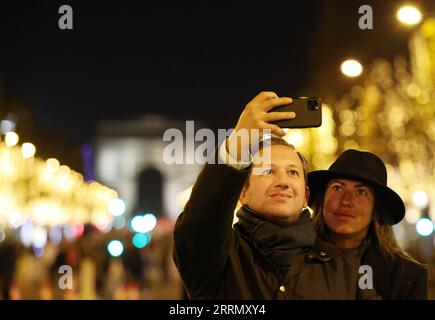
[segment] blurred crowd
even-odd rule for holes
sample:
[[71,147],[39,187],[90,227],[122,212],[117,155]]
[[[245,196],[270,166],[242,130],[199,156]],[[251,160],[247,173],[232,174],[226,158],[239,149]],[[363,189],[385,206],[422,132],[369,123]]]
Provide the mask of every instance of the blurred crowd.
[[[132,240],[133,234],[127,229],[117,230],[113,229],[106,233],[100,231],[91,225],[85,225],[83,234],[79,237],[72,240],[63,239],[61,243],[56,245],[48,241],[41,255],[31,247],[24,247],[13,233],[7,233],[0,245],[0,298],[7,300],[30,299],[34,300],[43,299],[179,299],[182,295],[181,284],[171,258],[172,244],[172,230],[166,226],[162,227],[158,224],[153,232],[151,240],[145,247],[139,249],[133,245]],[[120,240],[123,244],[123,252],[118,256],[112,256],[107,247],[109,242],[114,239]]]

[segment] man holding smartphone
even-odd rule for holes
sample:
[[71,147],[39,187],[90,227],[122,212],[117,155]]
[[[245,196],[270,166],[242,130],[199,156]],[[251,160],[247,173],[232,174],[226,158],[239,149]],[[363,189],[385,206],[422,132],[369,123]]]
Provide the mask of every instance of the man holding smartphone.
[[[314,227],[306,207],[309,196],[307,184],[307,164],[302,155],[295,151],[294,147],[279,137],[284,135],[284,130],[271,122],[296,118],[296,113],[280,112],[269,112],[275,107],[291,103],[291,98],[279,97],[273,92],[261,92],[245,107],[233,132],[215,154],[228,164],[206,164],[198,178],[182,214],[178,217],[174,231],[174,259],[190,298],[195,299],[336,299],[379,298],[372,289],[361,290],[357,288],[359,263],[358,258],[344,254],[333,246],[323,243],[316,238]],[[270,162],[254,160],[263,154],[265,148],[270,148]],[[241,142],[237,133],[241,130],[247,130],[254,133]],[[237,213],[239,221],[232,227],[234,210],[239,200],[242,206]],[[274,136],[262,140],[264,130],[271,132]],[[259,148],[251,155],[252,146],[258,144]]]

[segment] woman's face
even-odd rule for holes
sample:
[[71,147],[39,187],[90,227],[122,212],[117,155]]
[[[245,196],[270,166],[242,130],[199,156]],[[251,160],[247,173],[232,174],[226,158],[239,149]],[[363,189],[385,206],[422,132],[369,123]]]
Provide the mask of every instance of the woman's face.
[[358,181],[345,179],[334,179],[329,182],[326,190],[324,200],[324,221],[328,228],[337,239],[341,237],[349,239],[363,240],[367,234],[370,223],[372,219],[375,198],[373,188],[365,184]]

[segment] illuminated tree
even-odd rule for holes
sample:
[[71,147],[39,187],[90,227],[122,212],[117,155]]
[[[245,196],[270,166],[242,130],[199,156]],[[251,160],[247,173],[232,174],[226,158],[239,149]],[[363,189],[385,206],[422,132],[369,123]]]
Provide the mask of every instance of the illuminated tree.
[[322,127],[306,130],[291,130],[288,134],[287,139],[297,146],[307,157],[312,169],[325,169],[335,160],[339,153],[350,148],[370,151],[380,156],[387,164],[389,179],[388,183],[404,198],[406,204],[410,206],[413,193],[418,190],[425,191],[431,201],[435,204],[435,42],[435,19],[427,19],[409,39],[410,63],[404,57],[398,57],[391,63],[381,58],[374,61],[367,69],[365,78],[337,101],[324,109]]

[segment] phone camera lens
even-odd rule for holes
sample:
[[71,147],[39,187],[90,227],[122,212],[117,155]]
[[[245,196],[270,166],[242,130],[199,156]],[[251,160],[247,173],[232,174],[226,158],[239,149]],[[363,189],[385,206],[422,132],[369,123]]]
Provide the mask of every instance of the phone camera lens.
[[318,110],[320,107],[320,102],[316,99],[309,99],[308,102],[308,109],[311,111]]

